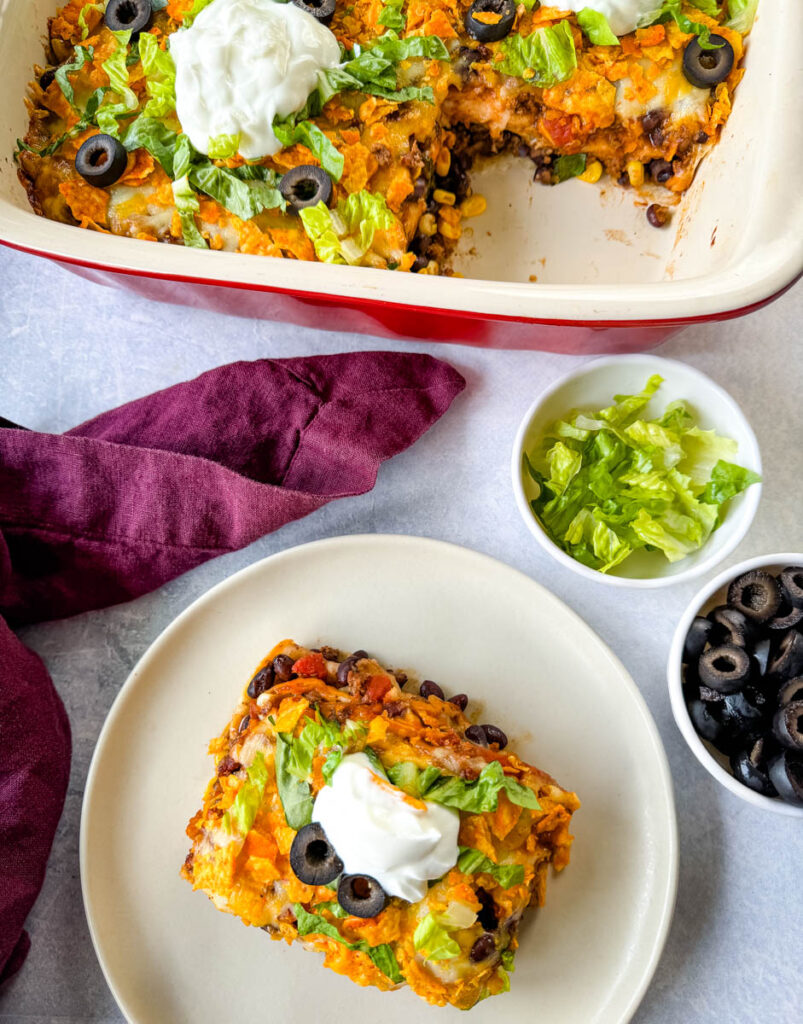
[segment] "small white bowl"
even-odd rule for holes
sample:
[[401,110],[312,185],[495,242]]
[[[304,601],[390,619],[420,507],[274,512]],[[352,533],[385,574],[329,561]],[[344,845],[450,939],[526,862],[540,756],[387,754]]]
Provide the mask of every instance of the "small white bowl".
[[651,374],[660,374],[665,380],[644,413],[649,418],[659,415],[671,401],[684,399],[701,429],[715,429],[720,435],[734,439],[739,444],[735,462],[761,474],[761,458],[755,434],[738,405],[722,388],[702,373],[683,363],[647,354],[603,357],[583,365],[557,381],[537,398],[524,417],[518,430],[512,452],[512,480],[517,505],[527,527],[546,551],[569,569],[590,580],[613,586],[641,588],[656,588],[687,581],[708,572],[728,555],[744,537],[755,515],[761,493],[761,483],[752,485],[728,503],[723,521],[700,550],[675,563],[669,563],[660,552],[636,551],[610,573],[602,573],[578,562],[556,545],[547,534],[531,509],[530,502],[536,495],[535,486],[523,465],[523,453],[538,450],[546,427],[573,409],[595,411],[612,404],[614,395],[641,392]]
[[778,798],[765,796],[750,789],[736,780],[729,771],[727,758],[700,737],[695,730],[688,713],[683,693],[682,654],[686,636],[692,621],[696,615],[705,615],[716,606],[725,602],[729,583],[743,573],[757,568],[774,574],[788,565],[803,564],[803,553],[790,552],[765,555],[749,559],[726,569],[706,585],[693,599],[677,626],[670,649],[667,672],[670,700],[674,717],[679,729],[691,750],[702,765],[715,779],[740,798],[755,806],[784,815],[803,818],[803,807],[793,805]]

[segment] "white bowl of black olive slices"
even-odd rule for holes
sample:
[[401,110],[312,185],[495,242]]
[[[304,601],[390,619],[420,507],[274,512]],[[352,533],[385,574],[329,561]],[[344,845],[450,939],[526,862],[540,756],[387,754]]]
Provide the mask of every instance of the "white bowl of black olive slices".
[[720,783],[746,802],[784,815],[803,817],[803,552],[772,554],[750,559],[723,571],[695,596],[677,627],[669,654],[668,679],[671,704],[676,723],[696,758]]

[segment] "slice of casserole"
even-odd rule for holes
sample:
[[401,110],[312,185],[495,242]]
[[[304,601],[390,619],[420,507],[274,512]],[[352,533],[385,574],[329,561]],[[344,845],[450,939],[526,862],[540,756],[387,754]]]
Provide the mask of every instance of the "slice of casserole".
[[186,829],[193,844],[180,873],[218,907],[288,942],[296,941],[325,954],[325,965],[359,983],[387,990],[406,984],[429,1003],[470,1009],[479,999],[508,990],[519,922],[526,908],[544,904],[548,866],[560,870],[569,862],[571,816],[580,802],[550,777],[505,749],[507,738],[495,727],[472,726],[463,711],[465,696],[444,700],[436,683],[422,683],[423,694],[405,692],[406,674],[386,670],[361,650],[347,657],[334,649],[308,650],[288,640],[275,647],[258,669],[225,731],[209,745],[217,767],[200,809]]

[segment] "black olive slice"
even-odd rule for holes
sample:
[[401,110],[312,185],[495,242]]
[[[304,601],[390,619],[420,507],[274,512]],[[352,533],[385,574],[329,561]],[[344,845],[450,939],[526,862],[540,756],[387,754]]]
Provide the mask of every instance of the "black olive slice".
[[[500,40],[508,35],[514,23],[517,9],[514,0],[474,0],[467,12],[464,21],[466,30],[470,36],[483,43],[492,42]],[[498,15],[498,19],[489,24],[482,20],[478,20],[477,15]]]
[[706,89],[718,84],[727,78],[734,65],[734,48],[720,35],[710,34],[710,42],[716,49],[703,49],[696,35],[685,47],[683,59],[683,74],[690,83],[699,88]]
[[278,184],[279,191],[290,206],[295,210],[299,210],[316,205],[320,202],[328,204],[332,195],[332,180],[328,173],[320,167],[313,165],[300,165],[293,168],[283,175]]
[[338,856],[329,842],[323,829],[318,823],[312,823],[303,827],[294,837],[290,851],[290,862],[292,870],[301,882],[312,885],[326,885],[343,872],[343,863]]
[[713,609],[708,615],[714,626],[708,640],[713,644],[728,644],[741,647],[750,647],[755,637],[755,628],[742,612],[727,605],[722,605]]
[[784,595],[789,604],[795,607],[803,607],[803,566],[788,566],[782,570],[778,577],[779,584]]
[[777,696],[777,703],[780,708],[786,704],[803,700],[803,676],[789,680],[780,690]]
[[718,747],[724,735],[724,731],[722,725],[712,713],[711,705],[699,700],[694,700],[689,703],[688,708],[689,715],[696,732],[704,739]]
[[335,11],[336,4],[336,0],[292,0],[295,6],[324,24],[329,24]]
[[780,682],[784,682],[803,673],[803,634],[794,629],[785,634],[779,645],[775,654],[769,661],[767,675]]
[[754,741],[766,727],[766,718],[762,710],[753,703],[748,695],[740,692],[725,695],[721,703],[716,706],[716,712],[723,728],[723,735],[720,740],[719,749],[726,753],[731,752],[749,739]]
[[104,15],[104,21],[108,29],[112,31],[130,31],[133,39],[151,25],[153,12],[151,0],[108,0]]
[[104,187],[112,184],[120,178],[127,166],[127,153],[121,143],[112,136],[105,134],[97,134],[86,140],[78,150],[75,160],[75,170],[89,183],[98,187]]
[[354,874],[343,876],[338,886],[337,897],[339,903],[350,915],[362,918],[371,918],[377,916],[384,908],[388,899],[387,895],[379,883],[372,876]]
[[780,743],[787,749],[798,751],[803,751],[803,700],[789,702],[779,709],[773,719],[773,733]]
[[698,670],[701,683],[706,686],[725,694],[733,693],[742,688],[751,678],[754,672],[754,664],[746,649],[732,645],[722,645],[717,647],[710,648],[701,655],[698,664]]
[[779,796],[785,801],[798,806],[803,806],[803,757],[792,751],[784,750],[769,762],[769,778],[774,785]]
[[682,658],[683,664],[688,664],[697,660],[703,652],[715,625],[710,619],[697,616],[692,622],[685,640]]
[[732,755],[730,759],[731,770],[735,778],[744,785],[753,790],[767,796],[777,796],[775,788],[768,776],[764,739],[760,738],[751,746],[740,750]]
[[803,607],[794,607],[783,601],[777,614],[763,625],[771,637],[799,627],[803,621]]
[[252,677],[247,688],[247,693],[250,698],[255,699],[263,693],[271,688],[275,683],[274,669],[272,663],[268,663]]
[[776,578],[760,570],[752,570],[733,580],[728,589],[727,599],[729,605],[739,611],[752,621],[760,623],[772,618],[777,612],[781,603],[781,590]]

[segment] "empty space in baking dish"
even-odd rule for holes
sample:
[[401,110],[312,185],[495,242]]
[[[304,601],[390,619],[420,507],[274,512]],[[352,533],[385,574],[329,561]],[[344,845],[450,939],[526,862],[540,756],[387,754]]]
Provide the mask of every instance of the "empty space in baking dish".
[[0,0],[0,55],[6,99],[0,115],[0,239],[20,248],[97,268],[313,296],[342,297],[352,304],[365,301],[453,311],[460,315],[566,321],[674,320],[746,308],[777,293],[799,273],[803,264],[803,194],[790,187],[803,143],[803,125],[797,106],[802,73],[799,55],[803,10],[800,0],[763,0],[748,46],[747,73],[736,93],[734,109],[719,144],[709,153],[667,229],[657,230],[646,221],[646,201],[604,177],[597,186],[571,180],[551,189],[531,181],[532,163],[508,155],[481,163],[474,176],[475,189],[488,197],[488,212],[465,222],[467,230],[456,255],[455,269],[474,281],[403,274],[192,249],[106,235],[45,220],[32,212],[17,178],[13,152],[28,123],[23,100],[34,62],[43,63],[42,38],[58,0]]

